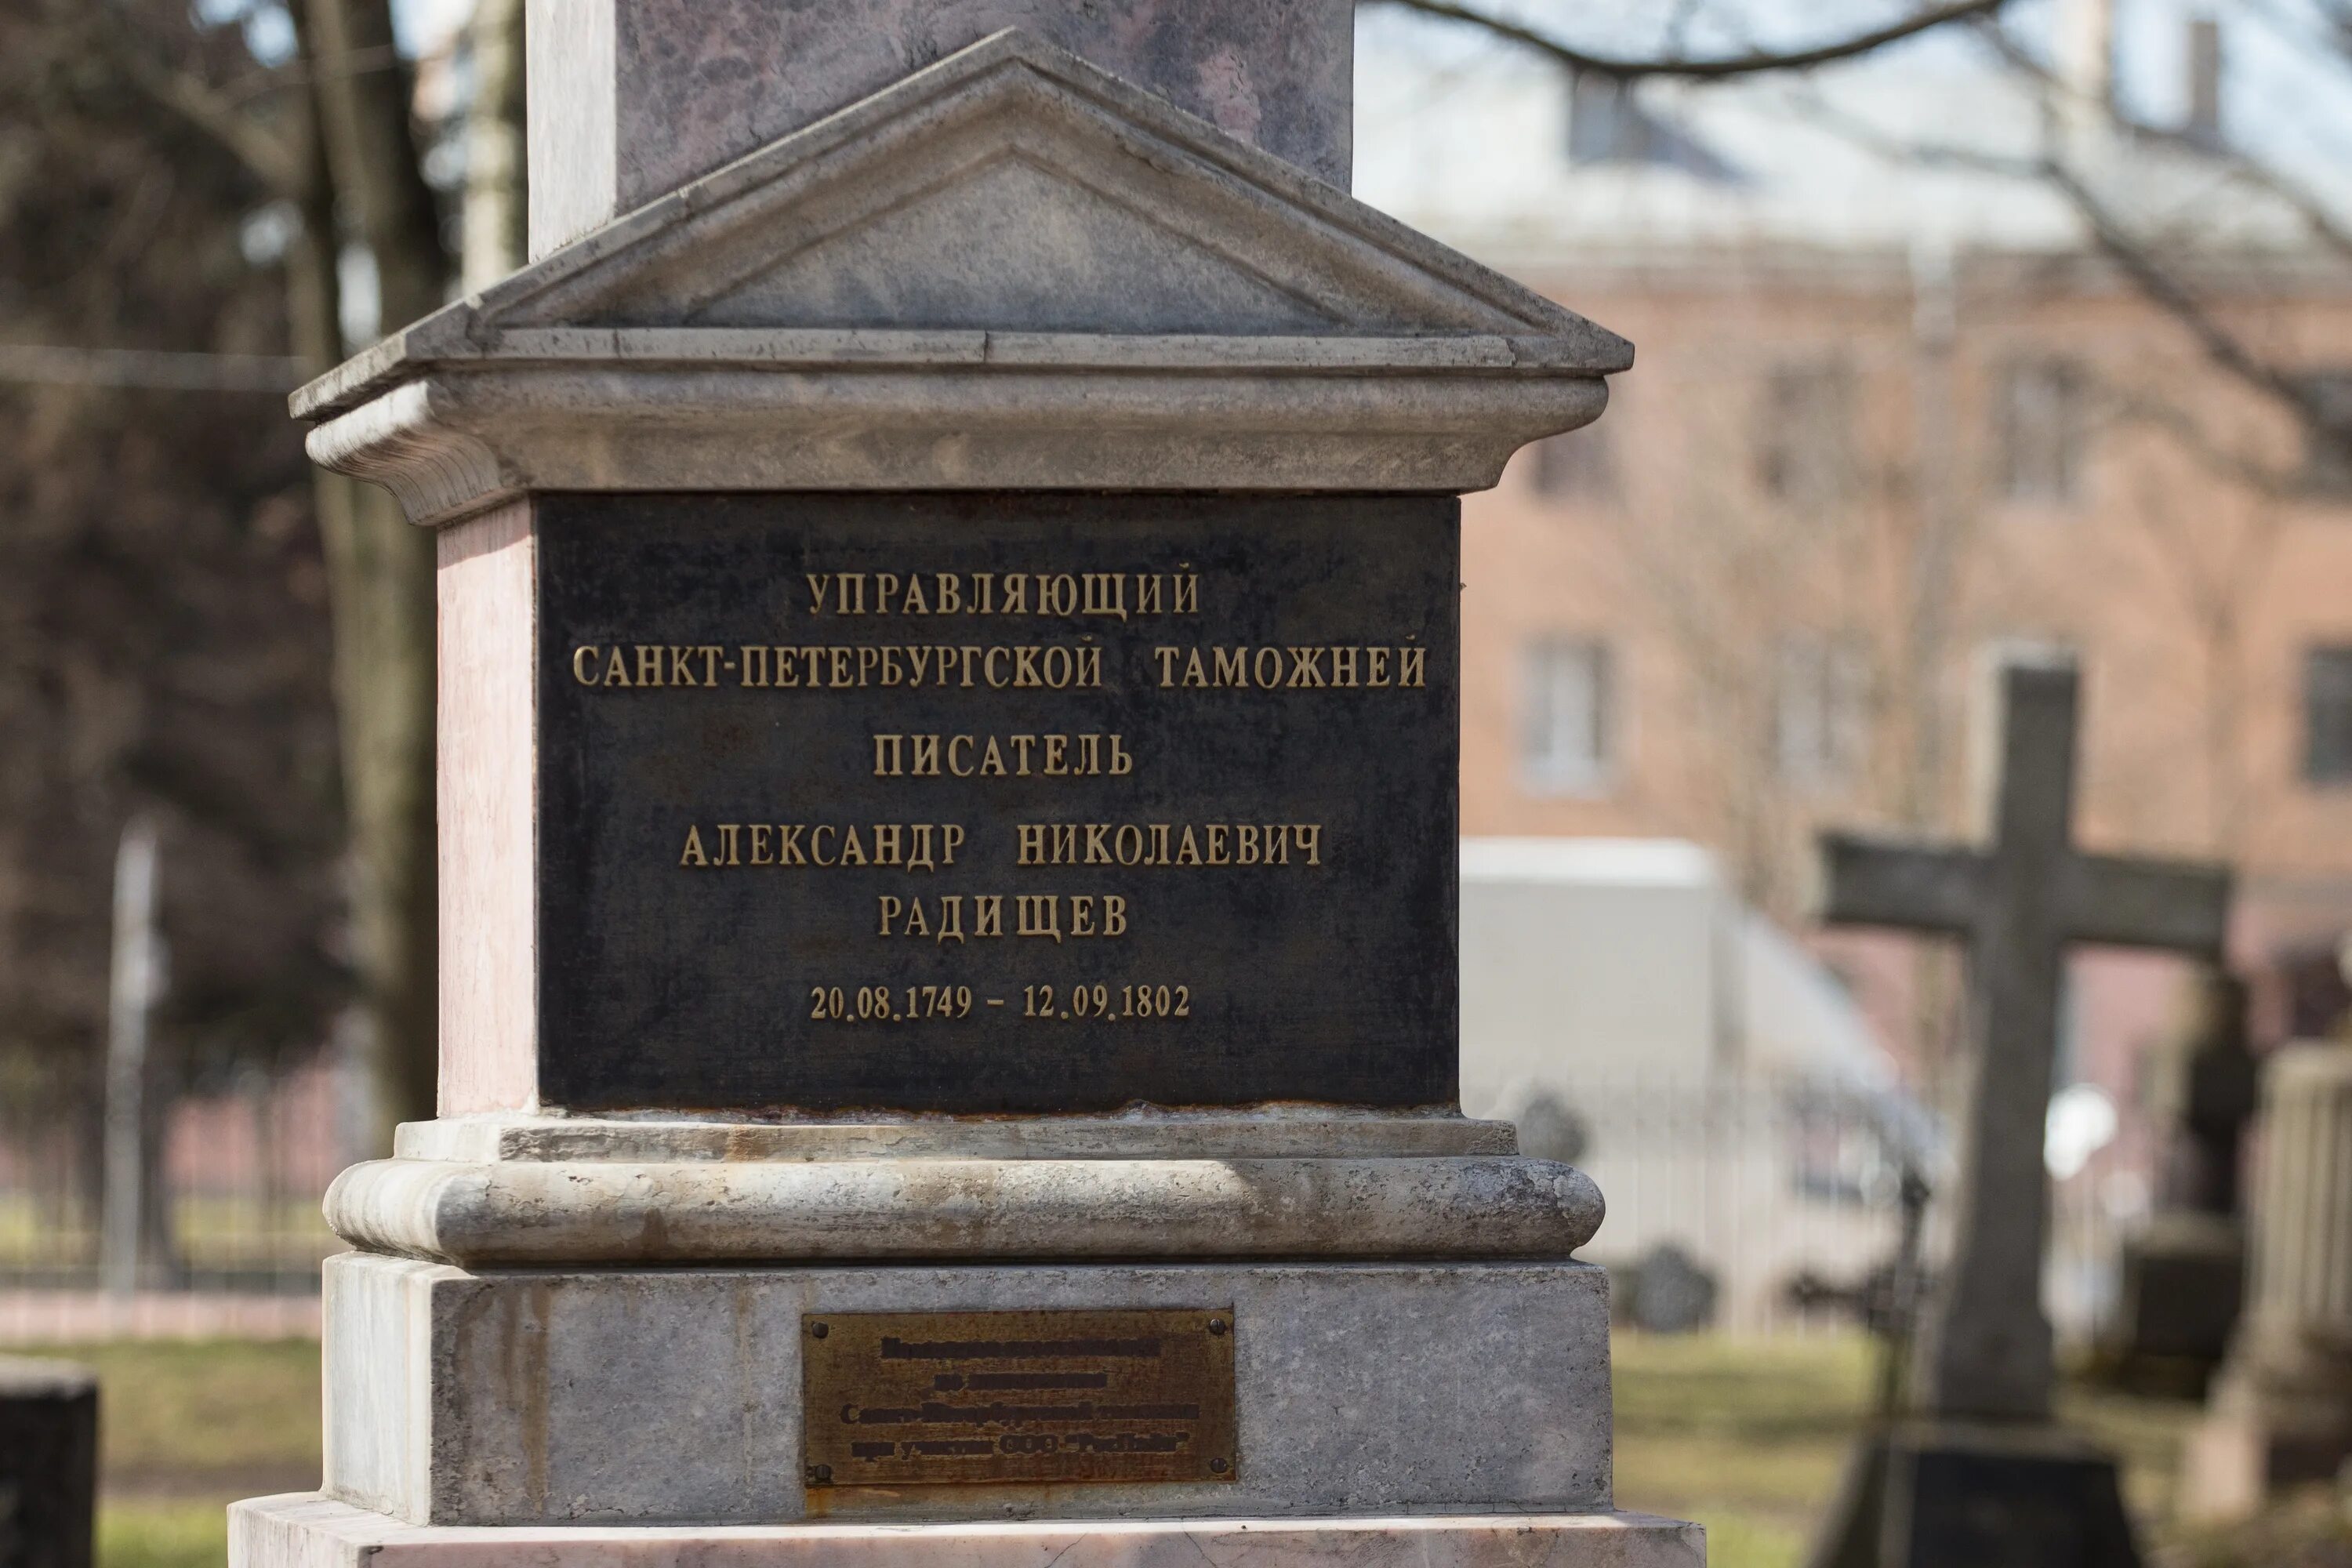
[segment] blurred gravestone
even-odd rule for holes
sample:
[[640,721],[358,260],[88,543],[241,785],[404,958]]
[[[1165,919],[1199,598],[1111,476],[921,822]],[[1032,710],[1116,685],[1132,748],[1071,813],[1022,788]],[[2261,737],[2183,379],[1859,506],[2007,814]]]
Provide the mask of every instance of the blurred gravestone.
[[2205,968],[2193,975],[2184,988],[2173,1026],[2151,1055],[2147,1100],[2150,1118],[2163,1135],[2155,1213],[2147,1230],[2125,1244],[2115,1354],[2116,1374],[2134,1384],[2186,1382],[2198,1389],[2223,1356],[2242,1303],[2245,1256],[2240,1209],[2239,1158],[2243,1131],[2255,1109],[2256,1063],[2246,1045],[2244,984],[2221,970]]
[[0,1357],[0,1568],[89,1568],[92,1558],[97,1458],[98,1391],[94,1374],[70,1363]]
[[1660,1244],[1634,1266],[1614,1271],[1613,1279],[1622,1297],[1622,1321],[1645,1331],[1664,1333],[1692,1333],[1708,1327],[1714,1322],[1719,1291],[1717,1279],[1679,1245],[1671,1241]]
[[1539,1091],[1532,1097],[1516,1119],[1522,1154],[1575,1164],[1585,1157],[1590,1144],[1590,1127],[1585,1119],[1552,1094]]

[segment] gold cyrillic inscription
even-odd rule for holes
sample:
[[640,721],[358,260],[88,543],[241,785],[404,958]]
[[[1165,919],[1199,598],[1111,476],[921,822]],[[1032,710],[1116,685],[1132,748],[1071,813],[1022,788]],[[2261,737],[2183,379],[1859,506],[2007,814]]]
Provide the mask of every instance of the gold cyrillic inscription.
[[1157,687],[1165,689],[1295,689],[1426,688],[1426,648],[1413,646],[1337,645],[1239,647],[1174,647],[1161,645],[1150,649]]
[[1193,573],[1049,572],[972,573],[874,572],[807,573],[808,613],[813,616],[1024,616],[1128,619],[1133,616],[1199,614],[1200,579]]
[[873,734],[874,774],[878,777],[1123,776],[1133,772],[1134,760],[1118,733],[970,735],[932,734]]
[[1227,867],[1322,866],[1323,828],[1320,824],[1198,824],[1024,823],[1017,825],[1017,866]]
[[[877,895],[877,936],[928,939],[937,943],[968,941],[963,921],[968,904],[971,916],[971,938],[1001,938],[1006,934],[1003,920],[1006,894],[944,895],[927,900],[918,895]],[[1114,894],[1012,895],[1014,937],[1051,939],[1058,943],[1066,935],[1076,939],[1125,936],[1129,925],[1129,899]]]
[[707,835],[699,824],[688,824],[678,865],[695,868],[749,867],[805,868],[877,867],[930,871],[955,865],[957,852],[967,841],[966,828],[957,824],[870,824],[861,835],[859,825],[717,823]]

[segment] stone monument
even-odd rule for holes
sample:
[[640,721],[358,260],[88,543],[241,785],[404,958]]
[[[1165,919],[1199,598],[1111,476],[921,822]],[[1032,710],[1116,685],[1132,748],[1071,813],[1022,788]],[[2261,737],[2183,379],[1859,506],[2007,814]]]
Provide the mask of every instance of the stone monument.
[[2352,1455],[2352,1043],[2298,1042],[2277,1050],[2264,1067],[2261,1142],[2252,1211],[2252,1230],[2246,1310],[2210,1399],[2209,1413],[2187,1448],[2181,1495],[2184,1512],[2210,1518],[2252,1512],[2279,1485],[2333,1477]]
[[2064,949],[2075,942],[2134,945],[2218,957],[2225,936],[2230,879],[2222,868],[2081,854],[2071,845],[2078,676],[2070,662],[2013,652],[1990,668],[1990,722],[1979,725],[1978,805],[1989,837],[1981,848],[1832,834],[1822,837],[1827,921],[1937,931],[1966,942],[1969,1074],[1952,1256],[1930,1294],[1911,1372],[1907,1415],[1864,1442],[1813,1560],[1825,1568],[1934,1568],[1996,1563],[2013,1568],[2097,1568],[2137,1562],[2111,1459],[2052,1422],[2053,1342],[2041,1295],[2049,1207],[2042,1139],[2053,1081]]
[[532,265],[395,335],[296,396],[320,462],[384,483],[438,540],[442,1062],[438,1114],[330,1192],[329,1219],[352,1247],[326,1268],[324,1489],[237,1505],[230,1558],[240,1568],[356,1562],[1113,1563],[1171,1561],[1698,1565],[1696,1528],[1612,1510],[1605,1279],[1571,1257],[1601,1217],[1591,1181],[1456,1107],[1457,503],[1527,441],[1597,417],[1625,342],[1358,204],[1347,195],[1349,4],[1107,4],[553,0],[530,13]]
[[0,1568],[91,1568],[98,1467],[99,1391],[95,1375],[85,1367],[59,1361],[0,1356]]
[[2200,967],[2184,980],[2172,1028],[2152,1052],[2147,1066],[2147,1111],[2162,1135],[2153,1215],[2146,1230],[2125,1243],[2111,1371],[2127,1384],[2200,1392],[2225,1352],[2242,1303],[2246,1249],[2240,1216],[2240,1159],[2244,1130],[2255,1109],[2256,1063],[2246,1041],[2247,996],[2245,984],[2220,968]]

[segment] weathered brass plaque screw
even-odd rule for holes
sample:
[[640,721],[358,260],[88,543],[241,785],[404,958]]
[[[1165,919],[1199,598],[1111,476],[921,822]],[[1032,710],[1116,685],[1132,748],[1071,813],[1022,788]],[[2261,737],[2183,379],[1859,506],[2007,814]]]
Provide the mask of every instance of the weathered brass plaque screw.
[[829,1464],[818,1464],[811,1467],[812,1479],[820,1484],[831,1483],[832,1470]]
[[829,1326],[824,1321],[818,1321],[812,1324],[810,1331],[814,1338],[822,1339],[826,1337],[829,1331]]
[[1229,1467],[1228,1461],[1222,1458],[1211,1458],[1209,1467],[1213,1473],[1223,1474],[1228,1470]]
[[1207,1324],[1208,1331],[1213,1336],[1221,1336],[1227,1332],[1228,1325],[1222,1318],[1212,1318]]

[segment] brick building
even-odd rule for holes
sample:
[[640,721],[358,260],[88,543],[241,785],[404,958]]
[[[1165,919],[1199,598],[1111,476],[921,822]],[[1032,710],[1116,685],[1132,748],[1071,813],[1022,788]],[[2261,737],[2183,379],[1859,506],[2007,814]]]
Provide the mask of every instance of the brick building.
[[[2235,959],[2255,982],[2265,1038],[2327,1026],[2345,1005],[2333,955],[2352,923],[2352,460],[2228,369],[2095,244],[2081,206],[2021,162],[2052,144],[2109,210],[2159,238],[2158,258],[2264,366],[2352,395],[2352,271],[2292,208],[2231,175],[2221,108],[2263,86],[2260,58],[2227,76],[2213,24],[2192,20],[2170,54],[2149,41],[2179,17],[2124,14],[2125,61],[2182,72],[2175,101],[2142,84],[2174,133],[2136,137],[2079,110],[2116,90],[2114,17],[2085,5],[2074,98],[2002,74],[1960,46],[1930,45],[1798,86],[1628,92],[1570,80],[1507,49],[1405,24],[1369,25],[1360,42],[1359,191],[1634,340],[1641,357],[1601,425],[1522,453],[1500,487],[1465,506],[1465,833],[1688,837],[1717,849],[1755,903],[1798,921],[1814,827],[1826,823],[1964,828],[1970,672],[2004,638],[2065,645],[2083,663],[2086,714],[2077,830],[2094,847],[2231,859],[2242,875]],[[2074,965],[2067,1071],[2130,1103],[2137,1048],[2166,1015],[2166,962],[2091,953]],[[1949,994],[1898,938],[1824,942],[1900,1059],[1931,1065]],[[1976,163],[1919,152],[1956,131],[1985,153]]]

